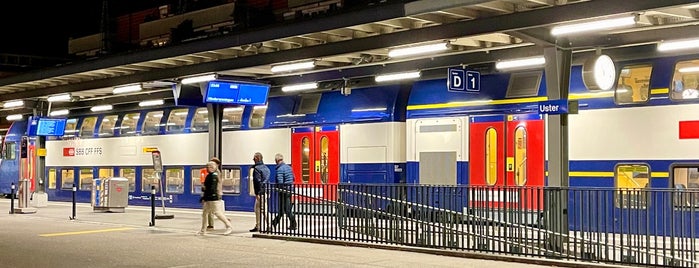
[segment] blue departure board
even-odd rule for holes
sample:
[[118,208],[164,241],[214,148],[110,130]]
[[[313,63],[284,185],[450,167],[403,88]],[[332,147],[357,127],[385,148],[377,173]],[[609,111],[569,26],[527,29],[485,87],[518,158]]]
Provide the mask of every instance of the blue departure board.
[[28,127],[28,136],[63,136],[65,132],[66,123],[67,119],[41,118],[32,117],[30,120],[30,123]]
[[223,81],[210,81],[207,85],[206,95],[203,102],[210,103],[233,104],[255,105],[265,104],[269,93],[270,85],[241,82]]

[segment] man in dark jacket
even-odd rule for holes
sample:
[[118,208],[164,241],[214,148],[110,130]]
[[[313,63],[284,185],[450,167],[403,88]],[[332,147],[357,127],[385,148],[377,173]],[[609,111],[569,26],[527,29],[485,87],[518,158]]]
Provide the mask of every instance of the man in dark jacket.
[[275,154],[276,170],[276,185],[278,193],[278,197],[279,203],[278,208],[279,212],[272,222],[273,227],[276,227],[284,214],[286,214],[290,221],[289,230],[295,230],[297,227],[297,223],[293,213],[291,199],[293,191],[294,176],[290,166],[283,162],[283,155],[279,153]]
[[265,186],[268,181],[270,174],[270,169],[264,164],[262,155],[259,151],[254,154],[253,160],[255,164],[252,168],[252,172],[254,193],[256,198],[255,203],[254,210],[256,218],[256,224],[254,228],[248,231],[255,232],[259,231],[261,219],[261,210],[265,208],[264,200]]
[[196,234],[202,235],[206,235],[207,220],[208,216],[213,213],[215,216],[225,224],[226,228],[224,235],[230,235],[232,232],[232,226],[229,220],[225,217],[224,212],[223,204],[221,199],[222,195],[222,184],[219,179],[218,170],[218,166],[215,162],[211,161],[207,163],[207,175],[203,187],[203,192],[200,201],[203,204],[201,230]]

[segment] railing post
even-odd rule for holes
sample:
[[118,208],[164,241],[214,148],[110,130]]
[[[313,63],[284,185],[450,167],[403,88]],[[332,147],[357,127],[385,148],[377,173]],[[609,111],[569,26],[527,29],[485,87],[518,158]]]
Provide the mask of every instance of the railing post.
[[156,190],[154,185],[151,185],[151,194],[150,198],[151,204],[151,220],[149,224],[149,226],[155,226],[155,198]]
[[10,209],[9,214],[14,214],[14,204],[15,186],[14,181],[11,185],[11,194],[10,192],[11,205]]
[[77,189],[75,185],[76,184],[73,184],[71,189],[72,191],[72,213],[70,218],[68,219],[72,220],[75,220],[76,218],[76,193]]

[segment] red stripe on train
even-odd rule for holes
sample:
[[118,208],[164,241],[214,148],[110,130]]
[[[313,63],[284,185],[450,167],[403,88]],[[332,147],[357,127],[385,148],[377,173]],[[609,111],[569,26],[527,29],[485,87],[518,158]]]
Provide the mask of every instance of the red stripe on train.
[[699,139],[699,121],[680,121],[679,124],[679,139]]

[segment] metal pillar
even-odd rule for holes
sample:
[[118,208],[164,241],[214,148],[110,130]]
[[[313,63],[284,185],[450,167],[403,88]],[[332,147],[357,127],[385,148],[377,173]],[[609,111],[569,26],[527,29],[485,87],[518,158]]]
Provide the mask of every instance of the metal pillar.
[[[567,205],[568,201],[569,169],[568,118],[568,114],[548,115],[547,121],[548,181],[549,190],[545,198],[545,218],[546,228],[555,233],[567,235],[569,231]],[[572,50],[556,47],[549,47],[544,49],[544,54],[546,61],[545,69],[547,94],[548,100],[568,99],[572,57]],[[567,239],[558,235],[552,235],[549,241],[550,245],[554,250],[562,252]]]
[[209,151],[209,157],[215,156],[221,159],[222,145],[222,128],[221,123],[223,112],[223,106],[216,104],[207,104],[208,117],[209,123]]

